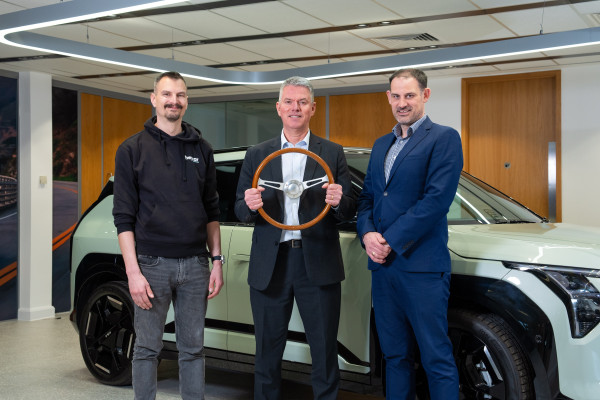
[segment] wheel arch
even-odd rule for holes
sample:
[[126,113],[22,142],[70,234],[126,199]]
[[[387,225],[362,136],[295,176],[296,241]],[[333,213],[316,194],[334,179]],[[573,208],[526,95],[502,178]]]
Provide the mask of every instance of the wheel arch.
[[80,313],[81,307],[97,287],[107,282],[114,281],[120,281],[127,282],[127,278],[123,260],[121,255],[111,254],[90,253],[83,258],[77,269],[75,279],[75,287],[74,291],[72,320],[78,328],[81,317]]
[[526,355],[535,375],[534,382],[535,393],[538,398],[556,398],[560,393],[558,379],[558,364],[553,329],[550,321],[541,308],[515,286],[507,282],[495,279],[465,275],[452,274],[449,308],[458,309],[465,309],[494,314],[502,318],[512,330]]

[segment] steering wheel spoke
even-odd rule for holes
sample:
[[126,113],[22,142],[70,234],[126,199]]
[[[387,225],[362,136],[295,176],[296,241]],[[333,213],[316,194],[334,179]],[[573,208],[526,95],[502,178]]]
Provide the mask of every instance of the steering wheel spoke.
[[259,186],[268,187],[274,189],[283,191],[284,189],[284,183],[280,182],[270,181],[264,180],[259,178],[258,181],[257,185]]
[[325,175],[323,177],[310,180],[302,182],[304,189],[307,189],[316,185],[323,183],[328,183],[329,181],[328,177],[329,176]]

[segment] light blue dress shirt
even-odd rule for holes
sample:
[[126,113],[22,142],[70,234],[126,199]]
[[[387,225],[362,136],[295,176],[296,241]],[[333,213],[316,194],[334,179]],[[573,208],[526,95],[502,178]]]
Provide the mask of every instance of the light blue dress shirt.
[[424,121],[426,117],[425,113],[421,118],[412,124],[408,129],[406,138],[402,138],[402,131],[400,122],[393,127],[393,132],[396,137],[396,139],[393,144],[388,151],[384,163],[384,171],[385,175],[386,183],[388,182],[390,173],[396,158],[405,145],[411,137],[413,133],[417,130]]

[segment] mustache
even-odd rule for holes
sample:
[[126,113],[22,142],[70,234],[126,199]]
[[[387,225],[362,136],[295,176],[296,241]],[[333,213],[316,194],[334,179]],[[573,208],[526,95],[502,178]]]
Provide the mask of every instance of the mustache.
[[174,107],[180,109],[184,108],[179,104],[167,103],[169,104],[165,104],[164,108],[166,109],[169,108]]

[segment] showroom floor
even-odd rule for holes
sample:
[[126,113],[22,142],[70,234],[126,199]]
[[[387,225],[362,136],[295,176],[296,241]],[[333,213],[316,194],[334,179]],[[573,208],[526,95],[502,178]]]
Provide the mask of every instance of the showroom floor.
[[[68,318],[68,313],[60,313],[55,318],[29,322],[13,320],[0,322],[0,399],[19,400],[43,399],[47,400],[96,399],[133,399],[133,392],[131,386],[117,387],[103,385],[97,382],[86,369],[79,350],[78,337]],[[206,369],[206,400],[252,399],[252,375],[216,369]],[[159,378],[157,399],[175,399],[180,398],[178,394],[178,373],[176,361],[163,361],[159,368]],[[312,393],[309,386],[286,381],[284,385],[285,400],[297,400],[312,399]],[[339,396],[339,400],[379,399],[383,398],[343,392]]]

